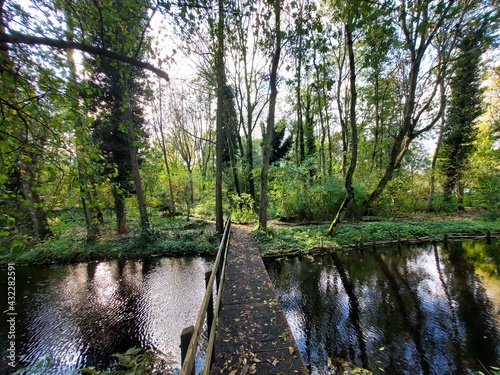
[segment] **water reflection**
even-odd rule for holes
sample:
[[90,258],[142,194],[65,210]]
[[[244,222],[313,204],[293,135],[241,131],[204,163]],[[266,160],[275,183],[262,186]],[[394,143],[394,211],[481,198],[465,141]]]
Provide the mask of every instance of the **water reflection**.
[[312,374],[326,371],[328,358],[341,358],[379,374],[469,374],[471,370],[484,370],[483,366],[497,366],[500,362],[500,342],[498,313],[500,309],[500,278],[498,274],[500,259],[498,243],[490,246],[477,242],[452,243],[447,247],[432,245],[400,251],[393,249],[340,253],[319,258],[301,259],[297,258],[267,263],[268,271],[275,285],[288,319],[305,360],[309,364]]
[[[180,359],[179,354],[180,334],[183,328],[194,323],[204,292],[204,274],[211,265],[201,258],[174,259],[126,260],[61,266],[39,267],[18,267],[16,271],[17,313],[17,352],[20,358],[20,365],[33,369],[34,365],[46,360],[50,362],[50,369],[39,372],[45,374],[67,374],[73,369],[85,366],[93,366],[103,369],[108,367],[114,353],[123,352],[133,346],[154,350],[165,363],[165,373],[178,372]],[[7,359],[3,355],[0,360],[0,373],[8,373]],[[6,270],[0,270],[0,288],[6,290]],[[6,335],[2,335],[0,351],[6,353]],[[0,332],[7,332],[6,319],[0,321]],[[1,298],[0,311],[7,310],[6,299]]]

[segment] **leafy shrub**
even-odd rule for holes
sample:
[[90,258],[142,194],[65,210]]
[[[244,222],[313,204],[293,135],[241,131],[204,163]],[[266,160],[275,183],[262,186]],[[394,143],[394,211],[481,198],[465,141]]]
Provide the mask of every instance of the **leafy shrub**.
[[254,210],[254,204],[253,199],[250,194],[243,193],[239,196],[234,193],[231,197],[231,218],[233,222],[246,223],[253,222],[257,220],[257,216]]
[[345,196],[345,190],[341,181],[335,177],[330,178],[323,184],[318,177],[314,173],[314,168],[307,162],[299,168],[290,162],[284,162],[277,166],[273,166],[270,175],[273,176],[270,180],[270,204],[274,209],[268,210],[278,215],[289,219],[304,220],[314,220],[329,219],[333,216],[340,206]]
[[118,362],[115,366],[115,371],[99,371],[92,367],[84,368],[76,371],[79,373],[86,375],[140,375],[138,374],[145,375],[157,373],[156,368],[159,365],[164,368],[166,366],[154,351],[144,350],[137,348],[131,348],[122,354],[114,354],[113,356],[117,358]]

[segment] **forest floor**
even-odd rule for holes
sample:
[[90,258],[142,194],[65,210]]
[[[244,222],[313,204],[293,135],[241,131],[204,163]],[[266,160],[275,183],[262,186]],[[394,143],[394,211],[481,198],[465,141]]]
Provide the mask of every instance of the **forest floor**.
[[262,256],[267,257],[279,257],[287,255],[318,255],[340,250],[347,249],[414,244],[432,243],[456,240],[490,238],[500,238],[500,220],[490,220],[483,215],[472,212],[463,212],[458,214],[427,214],[386,218],[367,217],[359,221],[347,221],[341,225],[334,235],[328,235],[329,222],[284,223],[280,221],[271,221],[267,233],[255,230],[253,234]]
[[[270,220],[267,232],[256,230],[256,223],[247,223],[246,227],[251,231],[262,257],[277,257],[289,255],[320,254],[345,249],[389,245],[421,243],[470,238],[485,238],[488,233],[492,238],[500,236],[500,220],[490,220],[482,214],[468,212],[457,214],[412,215],[404,217],[380,218],[370,217],[360,221],[347,221],[341,225],[336,234],[332,236],[327,235],[329,222],[285,223],[278,220]],[[111,219],[101,231],[100,235],[95,241],[86,241],[84,225],[71,222],[54,231],[55,235],[43,241],[36,241],[21,237],[10,242],[10,246],[0,244],[0,266],[8,263],[27,264],[73,263],[123,258],[135,258],[157,256],[208,256],[213,255],[218,246],[218,238],[212,220],[194,219],[188,222],[181,218],[169,219],[159,217],[152,219],[151,229],[144,234],[132,220],[127,235],[116,235]]]

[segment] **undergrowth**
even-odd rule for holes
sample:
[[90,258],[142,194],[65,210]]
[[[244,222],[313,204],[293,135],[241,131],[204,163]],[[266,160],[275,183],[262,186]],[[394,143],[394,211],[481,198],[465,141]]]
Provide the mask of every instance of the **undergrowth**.
[[487,220],[480,218],[464,218],[459,219],[412,221],[395,222],[391,221],[361,222],[342,224],[336,234],[332,236],[327,235],[328,224],[295,226],[275,225],[270,226],[266,232],[256,230],[252,233],[262,254],[284,250],[297,250],[306,251],[316,246],[331,247],[338,247],[355,244],[361,241],[376,241],[397,240],[398,236],[404,239],[411,239],[427,237],[441,240],[444,234],[483,234],[487,231],[500,231],[500,222]]
[[136,223],[130,222],[129,231],[126,235],[117,235],[111,223],[100,230],[100,234],[95,241],[87,241],[84,227],[77,222],[62,228],[52,237],[40,242],[13,249],[0,248],[0,264],[11,262],[22,264],[72,263],[123,257],[164,256],[199,255],[209,255],[213,254],[218,245],[219,240],[212,223],[200,220],[185,221],[179,218],[168,219],[159,217],[144,231]]

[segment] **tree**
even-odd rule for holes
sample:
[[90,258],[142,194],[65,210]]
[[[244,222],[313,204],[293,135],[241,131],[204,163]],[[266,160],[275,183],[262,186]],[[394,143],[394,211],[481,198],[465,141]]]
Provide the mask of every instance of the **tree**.
[[[129,177],[133,179],[134,193],[136,194],[141,221],[141,229],[146,230],[149,224],[145,196],[143,190],[139,167],[139,153],[140,137],[144,137],[145,133],[142,127],[144,123],[139,97],[144,96],[144,92],[140,81],[142,77],[140,70],[136,67],[104,58],[96,58],[86,65],[93,68],[93,81],[100,94],[96,106],[99,114],[102,110],[101,103],[106,103],[106,112],[99,115],[101,119],[95,123],[94,132],[102,150],[108,159],[108,163],[112,163],[117,166],[117,172],[113,176],[113,191],[118,233],[126,233],[125,218],[125,192],[131,192],[129,185]],[[143,54],[148,47],[148,39],[144,37],[149,20],[147,13],[147,7],[143,4],[136,3],[132,5],[115,8],[108,7],[108,17],[116,22],[105,26],[104,33],[101,29],[93,30],[95,42],[110,49],[116,48],[124,52],[133,51],[136,56]]]
[[225,40],[224,36],[225,22],[225,17],[224,0],[218,0],[218,8],[217,39],[217,44],[215,58],[215,71],[217,79],[217,96],[216,129],[216,205],[215,209],[216,213],[216,231],[222,237],[223,231],[222,185],[222,173],[223,163],[222,156],[223,152],[224,106],[225,102],[224,89],[226,86],[226,80],[224,59],[225,55]]
[[272,0],[269,4],[273,11],[274,19],[272,34],[273,36],[271,65],[269,82],[270,88],[269,108],[265,131],[263,135],[262,160],[263,158],[260,177],[261,179],[259,210],[259,229],[263,230],[267,230],[267,206],[268,200],[267,196],[268,190],[268,174],[270,161],[272,150],[272,144],[275,128],[275,117],[276,103],[278,92],[277,86],[278,78],[278,70],[281,54],[282,45],[281,14],[281,0]]
[[484,48],[486,25],[482,24],[478,29],[469,30],[458,46],[459,55],[454,63],[454,73],[450,83],[451,95],[447,117],[443,132],[442,146],[440,154],[442,161],[441,168],[445,177],[443,188],[445,200],[449,202],[453,191],[457,189],[458,204],[462,204],[463,189],[461,183],[463,174],[468,169],[468,160],[473,150],[473,145],[476,135],[476,119],[482,114],[482,94],[480,76],[480,66],[481,58]]
[[[10,208],[5,214],[14,220],[18,229],[27,224],[29,228],[28,232],[38,238],[45,238],[52,235],[47,216],[47,206],[44,194],[45,181],[42,177],[48,166],[48,162],[59,152],[58,147],[64,147],[60,134],[66,130],[58,119],[61,103],[54,93],[62,89],[62,80],[55,75],[55,69],[60,66],[56,58],[40,50],[32,51],[21,48],[17,45],[12,45],[1,38],[9,29],[9,23],[17,14],[17,10],[2,1],[0,7],[0,121],[1,125],[0,138],[1,161],[0,186],[2,193],[2,204]],[[53,92],[46,92],[49,87]],[[32,57],[35,52],[37,59]]]
[[[267,63],[267,55],[261,56],[258,41],[262,32],[258,26],[258,15],[250,9],[254,6],[261,6],[257,1],[252,2],[238,2],[236,11],[232,12],[232,16],[228,21],[233,32],[228,34],[228,43],[234,71],[235,101],[239,116],[238,133],[243,132],[245,142],[241,153],[243,168],[242,176],[246,193],[250,195],[256,204],[254,169],[254,147],[253,143],[254,131],[268,102],[267,89],[265,82],[266,77],[264,73]],[[227,77],[231,80],[231,74]]]
[[346,213],[354,202],[355,198],[354,193],[353,179],[357,163],[358,151],[358,134],[356,118],[357,102],[356,75],[356,69],[354,51],[354,43],[353,36],[356,26],[356,17],[353,11],[351,10],[347,12],[347,18],[344,25],[345,29],[346,42],[348,58],[349,70],[350,107],[349,111],[350,147],[350,152],[349,167],[345,175],[345,181],[344,185],[346,190],[346,196],[328,230],[328,234],[334,234],[337,230]]
[[[404,95],[402,109],[401,120],[399,126],[395,131],[384,171],[375,188],[364,203],[365,210],[379,197],[400,166],[413,140],[432,129],[444,113],[444,102],[436,110],[432,105],[445,73],[451,51],[456,47],[455,41],[465,24],[465,20],[475,14],[478,3],[471,2],[463,6],[447,0],[435,4],[431,1],[418,2],[410,1],[401,3],[395,20],[403,38],[401,55],[406,68],[405,77],[402,82]],[[425,65],[428,69],[424,68],[424,62],[431,54],[434,40],[446,33],[450,42],[445,60],[435,58]]]
[[158,101],[154,101],[153,110],[154,115],[153,120],[153,127],[162,152],[163,160],[166,169],[169,191],[169,199],[168,210],[172,216],[175,212],[175,202],[173,185],[168,154],[167,149],[167,145],[165,133],[164,103],[164,91],[162,82],[158,82],[157,96],[154,98]]
[[[70,37],[68,41],[63,29],[59,28],[50,21],[45,23],[44,34],[48,32],[54,34],[59,33],[59,35],[54,35],[53,37],[33,35],[21,32],[10,27],[6,17],[8,12],[6,0],[0,0],[0,50],[6,51],[12,45],[46,46],[58,49],[65,49],[77,50],[97,56],[101,56],[112,60],[119,61],[136,66],[142,69],[147,69],[165,80],[169,80],[168,74],[160,69],[149,63],[137,59],[137,56],[132,56],[117,52],[112,51],[104,47],[73,40]],[[39,12],[43,11],[47,4],[36,4]],[[33,30],[39,33],[42,28],[35,28]],[[104,18],[99,18],[100,22],[104,22]],[[52,12],[54,8],[50,9],[51,3],[48,7]],[[84,22],[78,22],[82,26]],[[47,20],[51,19],[47,15]],[[105,24],[101,24],[103,29]],[[81,6],[78,11],[82,10]],[[76,14],[71,15],[76,17]],[[87,18],[86,22],[90,21]]]
[[[75,150],[78,174],[78,182],[82,206],[86,223],[87,233],[87,240],[91,241],[96,239],[99,232],[98,224],[100,213],[93,191],[95,191],[95,186],[91,164],[95,158],[94,148],[90,141],[90,134],[79,104],[81,97],[79,94],[80,87],[78,81],[78,73],[73,50],[67,48],[66,53],[69,72],[69,80],[67,84],[67,95],[70,102],[70,112],[74,125]],[[71,42],[74,35],[74,26],[71,14],[68,8],[64,8],[65,17],[69,35],[68,38]]]

